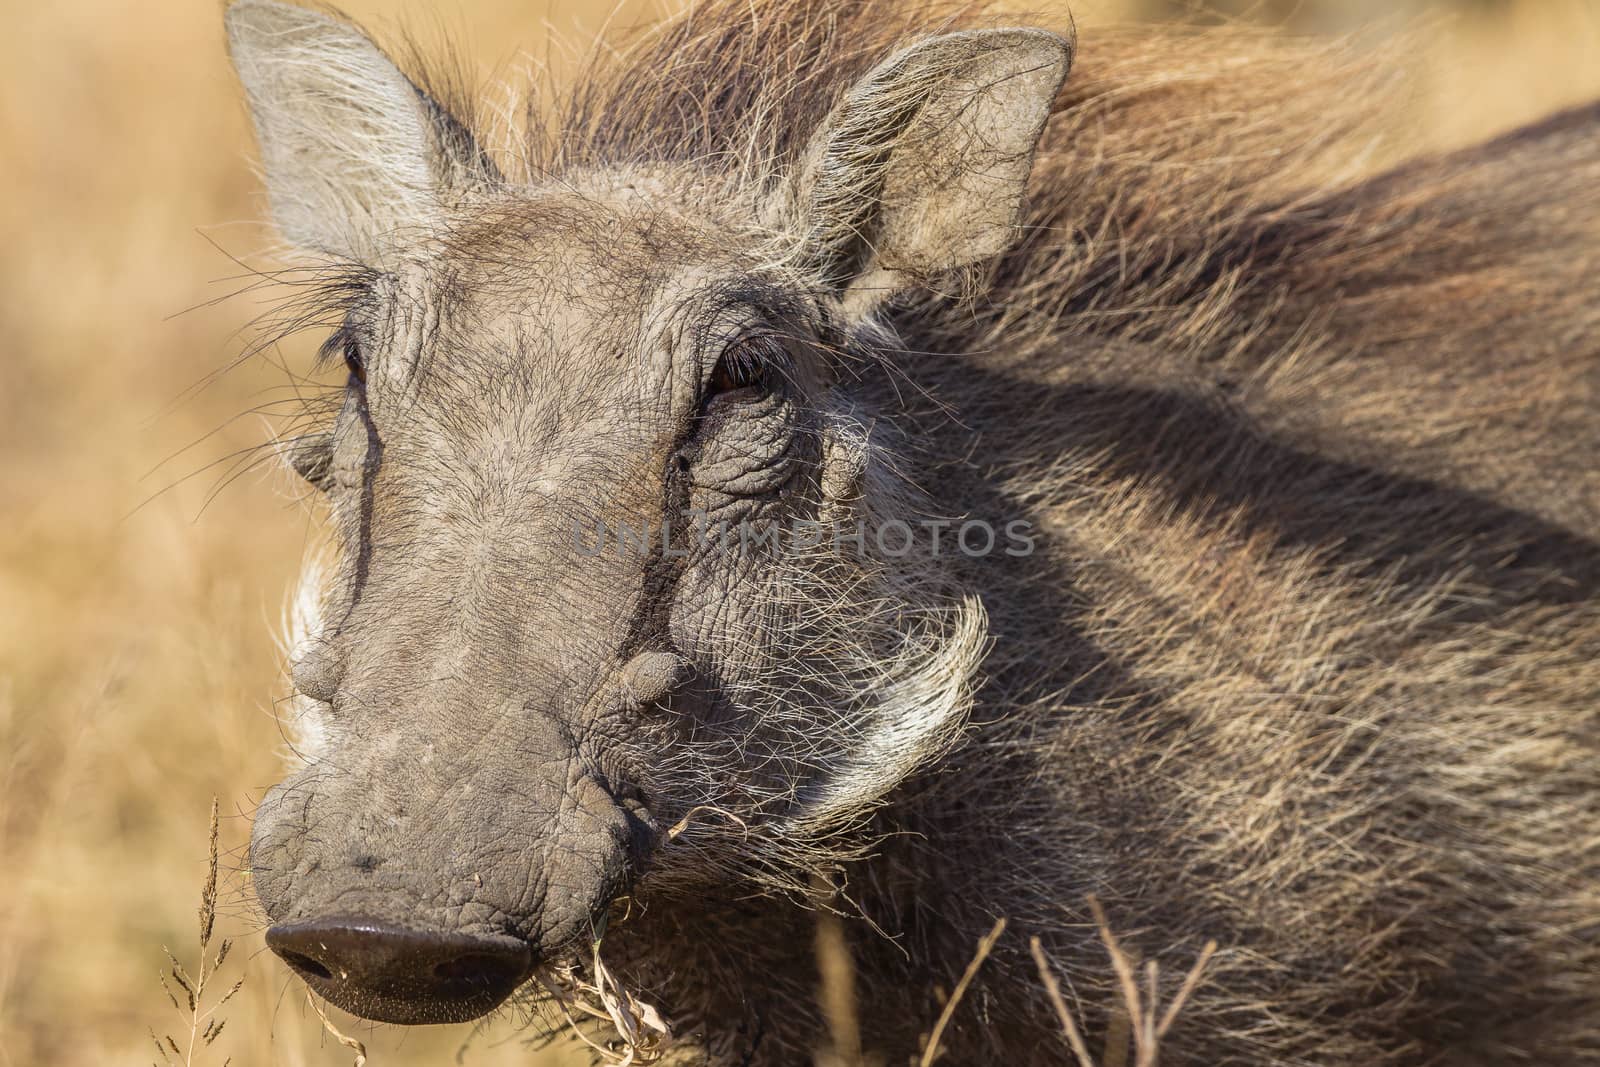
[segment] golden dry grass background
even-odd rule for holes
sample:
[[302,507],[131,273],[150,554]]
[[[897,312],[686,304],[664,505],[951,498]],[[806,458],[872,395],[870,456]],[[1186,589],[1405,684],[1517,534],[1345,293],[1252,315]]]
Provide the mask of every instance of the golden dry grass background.
[[[202,468],[264,438],[258,416],[235,417],[280,394],[285,372],[261,360],[194,390],[242,348],[236,331],[263,308],[250,294],[180,314],[239,287],[229,254],[248,255],[264,245],[245,114],[223,54],[219,0],[7,2],[0,46],[0,600],[0,1066],[142,1064],[155,1058],[146,1026],[176,1033],[180,1022],[157,984],[164,946],[191,957],[210,797],[223,798],[223,845],[240,855],[252,800],[275,778],[282,744],[270,703],[280,691],[276,622],[309,528],[286,477],[251,472],[212,497],[228,467]],[[1415,90],[1390,102],[1400,130],[1378,158],[1455,145],[1600,94],[1600,0],[1477,0],[1463,5],[1401,54]],[[240,938],[226,976],[247,975],[222,1037],[199,1063],[349,1064],[350,1053],[325,1039],[300,990],[265,952],[243,879],[227,879],[219,928]],[[547,24],[581,41],[613,9],[581,0],[348,0],[353,15],[457,40],[485,73],[517,69],[516,53],[547,54]],[[1308,33],[1367,28],[1397,9],[1382,0],[1267,0],[1243,6],[1247,16],[1287,22]],[[471,1028],[364,1032],[376,1065],[451,1063]],[[466,1063],[551,1065],[580,1059],[529,1050],[503,1025],[470,1042]],[[1154,12],[1159,0],[1089,0],[1074,5],[1086,51],[1106,20]],[[644,8],[628,6],[616,20],[635,22]]]

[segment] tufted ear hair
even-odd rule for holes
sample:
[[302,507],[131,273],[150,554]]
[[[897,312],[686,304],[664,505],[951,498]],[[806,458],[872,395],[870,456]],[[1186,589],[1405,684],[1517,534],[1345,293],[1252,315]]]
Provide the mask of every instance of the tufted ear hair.
[[997,255],[1014,242],[1034,152],[1073,56],[1073,41],[1045,30],[1015,28],[956,32],[922,39],[885,59],[846,93],[815,133],[780,197],[779,212],[801,243],[801,264],[821,285],[848,297],[850,305],[870,304],[907,284]]
[[283,236],[300,249],[369,264],[379,262],[403,230],[435,221],[450,203],[473,185],[499,180],[495,169],[464,126],[409,78],[359,29],[329,15],[273,0],[235,0],[225,12],[230,54],[247,94],[259,142],[272,214]]

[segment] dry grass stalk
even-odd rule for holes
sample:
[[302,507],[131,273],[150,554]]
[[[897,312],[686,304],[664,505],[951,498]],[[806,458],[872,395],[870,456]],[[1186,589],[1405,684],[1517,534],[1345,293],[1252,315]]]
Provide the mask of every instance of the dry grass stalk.
[[[623,1067],[656,1063],[665,1056],[670,1046],[671,1029],[655,1007],[632,994],[616,977],[600,956],[603,933],[593,941],[591,961],[592,981],[584,979],[573,962],[544,969],[538,980],[551,994],[565,1017],[571,1031],[606,1062]],[[589,1021],[608,1021],[617,1037],[603,1045],[590,1037],[583,1024]]]
[[319,1018],[326,1032],[341,1045],[356,1052],[353,1067],[365,1067],[367,1056],[364,1044],[360,1041],[343,1033],[329,1018],[315,996],[308,989],[307,1001]]
[[715,805],[699,805],[692,808],[668,830],[666,836],[669,841],[677,838],[688,829],[698,815],[705,813],[714,814],[722,817],[748,831],[748,826],[745,821],[735,814]]
[[[1114,1006],[1104,1057],[1105,1067],[1118,1067],[1125,1062],[1129,1036],[1133,1042],[1135,1067],[1156,1067],[1160,1042],[1174,1024],[1183,1007],[1197,987],[1218,945],[1208,940],[1173,999],[1159,1015],[1158,966],[1155,960],[1145,962],[1145,987],[1143,996],[1135,979],[1133,962],[1117,940],[1098,900],[1092,896],[1087,900],[1119,982],[1122,1002]],[[1039,938],[1032,937],[1029,943],[1040,977],[1079,1067],[1095,1067],[1073,1013],[1067,1004]]]
[[1007,920],[1003,917],[998,919],[990,932],[981,939],[976,952],[946,1003],[929,1037],[920,1060],[919,1067],[930,1067],[940,1055],[940,1043],[943,1033],[976,974],[991,952],[1006,928]]
[[1095,1067],[1094,1061],[1088,1052],[1073,1015],[1066,1003],[1039,938],[1034,936],[1030,938],[1030,948],[1043,984],[1060,1021],[1063,1031],[1080,1067]]
[[[197,1054],[214,1045],[227,1023],[218,1013],[222,1007],[238,993],[245,980],[241,977],[218,999],[208,1007],[205,1002],[207,987],[216,977],[228,956],[232,942],[225,938],[221,940],[214,955],[207,960],[215,925],[218,880],[219,807],[215,796],[211,803],[208,867],[198,914],[199,936],[199,962],[194,974],[184,968],[170,950],[165,950],[170,966],[169,972],[159,975],[161,985],[176,1011],[187,1020],[189,1029],[186,1042],[181,1043],[169,1033],[159,1038],[151,1029],[151,1036],[164,1063],[171,1067],[195,1067]],[[169,976],[185,996],[181,1002],[168,980]],[[231,1057],[224,1060],[222,1067],[228,1067]]]
[[860,1067],[864,1064],[855,985],[855,967],[848,943],[843,922],[837,913],[825,908],[818,912],[815,946],[820,983],[819,998],[831,1046],[818,1062],[829,1067]]

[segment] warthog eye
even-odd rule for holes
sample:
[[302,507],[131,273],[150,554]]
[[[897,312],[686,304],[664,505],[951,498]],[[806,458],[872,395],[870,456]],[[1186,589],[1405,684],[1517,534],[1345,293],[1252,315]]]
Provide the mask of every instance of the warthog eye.
[[365,356],[358,339],[348,334],[343,338],[343,357],[351,377],[355,382],[364,385],[367,378]]
[[365,385],[366,379],[366,357],[357,328],[349,320],[324,341],[319,352],[318,367],[330,366],[336,356],[342,357],[349,373],[351,384]]
[[708,404],[714,401],[741,402],[759,399],[769,391],[769,376],[774,358],[775,341],[767,337],[757,336],[740,339],[728,345],[720,355],[708,382],[704,402]]

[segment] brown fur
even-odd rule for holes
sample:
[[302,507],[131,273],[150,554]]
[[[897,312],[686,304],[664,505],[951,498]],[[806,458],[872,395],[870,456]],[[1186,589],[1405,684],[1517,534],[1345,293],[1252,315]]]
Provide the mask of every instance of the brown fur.
[[[889,317],[902,343],[863,373],[862,388],[914,446],[904,466],[944,513],[1030,518],[1042,535],[1034,557],[972,563],[960,577],[987,605],[994,644],[969,734],[957,750],[910,782],[836,850],[869,858],[821,866],[852,924],[866,1050],[895,1060],[911,1051],[982,933],[1001,915],[1012,927],[947,1034],[951,1062],[1065,1063],[1024,945],[1039,934],[1096,1034],[1104,1033],[1112,983],[1083,904],[1097,893],[1125,940],[1179,975],[1208,937],[1224,950],[1162,1051],[1168,1064],[1600,1063],[1600,813],[1597,774],[1600,522],[1599,314],[1591,290],[1600,259],[1600,108],[1582,109],[1481,148],[1343,186],[1321,178],[1360,140],[1371,76],[1336,53],[1245,33],[1087,33],[1036,160],[1021,244],[943,295],[902,303]],[[840,92],[909,35],[996,18],[867,0],[797,3],[713,0],[595,61],[497,165],[513,180],[549,182],[610,168],[691,167],[745,193],[790,168]],[[617,967],[728,1063],[795,1063],[819,1047],[810,902],[736,885],[679,896],[644,879],[630,916],[606,941]]]
[[[1600,530],[1596,381],[1600,322],[1591,286],[1600,255],[1600,109],[1580,110],[1481,148],[1328,192],[1308,183],[1315,164],[1351,144],[1366,75],[1324,51],[1242,34],[1089,33],[1035,167],[1025,241],[963,300],[920,303],[893,316],[908,351],[895,364],[926,487],[972,514],[1028,513],[1047,531],[1046,552],[1003,575],[976,570],[997,640],[970,742],[881,816],[882,854],[848,873],[846,895],[897,943],[861,923],[855,933],[869,1049],[904,1054],[992,916],[1010,917],[1016,935],[956,1021],[955,1061],[1062,1062],[1021,950],[1026,933],[1043,933],[1097,1027],[1112,994],[1081,903],[1095,891],[1133,942],[1178,972],[1208,936],[1226,951],[1164,1051],[1168,1063],[1588,1062],[1600,1056],[1596,770],[1596,535]],[[836,91],[910,29],[940,21],[873,3],[746,6],[709,4],[583,80],[555,134],[532,155],[539,170],[669,158],[758,173],[792,154]],[[641,938],[659,926],[679,981],[699,972],[707,1019],[748,1018],[743,1038],[764,1062],[791,1062],[811,1047],[808,918],[734,905],[695,916],[666,905],[640,920]],[[724,159],[732,130],[751,147]]]

